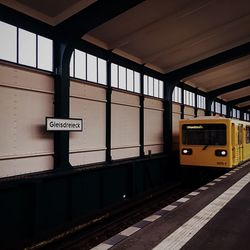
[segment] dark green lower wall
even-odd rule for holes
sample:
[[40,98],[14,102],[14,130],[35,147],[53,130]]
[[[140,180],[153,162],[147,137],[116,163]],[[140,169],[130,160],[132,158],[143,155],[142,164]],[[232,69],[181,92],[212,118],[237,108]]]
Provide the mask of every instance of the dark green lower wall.
[[117,163],[88,168],[81,168],[58,172],[54,172],[39,174],[7,180],[0,183],[0,199],[1,203],[0,214],[0,222],[1,230],[0,239],[1,249],[11,249],[29,244],[60,232],[70,227],[84,222],[89,216],[93,216],[115,205],[121,205],[126,201],[131,200],[144,194],[166,186],[173,180],[173,166],[170,160],[164,156],[155,157]]

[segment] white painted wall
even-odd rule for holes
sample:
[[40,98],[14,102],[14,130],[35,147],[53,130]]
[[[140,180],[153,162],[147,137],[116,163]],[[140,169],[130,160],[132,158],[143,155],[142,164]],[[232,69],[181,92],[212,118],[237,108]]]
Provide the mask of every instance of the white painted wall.
[[48,170],[53,168],[53,134],[49,133],[45,131],[45,116],[53,116],[54,81],[51,76],[38,72],[25,69],[15,65],[10,65],[0,64],[0,177],[5,177]]

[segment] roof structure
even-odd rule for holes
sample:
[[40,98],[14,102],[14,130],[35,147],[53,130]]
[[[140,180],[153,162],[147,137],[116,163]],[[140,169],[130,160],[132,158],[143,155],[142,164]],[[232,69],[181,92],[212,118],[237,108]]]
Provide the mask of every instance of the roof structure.
[[[80,36],[82,40],[130,60],[136,63],[141,64],[161,74],[167,79],[175,79],[200,90],[211,93],[224,101],[235,105],[244,110],[249,110],[250,100],[250,88],[249,84],[250,74],[250,4],[248,0],[178,0],[174,1],[158,0],[134,1],[112,1],[78,0],[57,1],[41,0],[34,1],[22,0],[1,0],[1,7],[20,12],[40,22],[44,30],[57,30],[66,36]],[[107,13],[106,18],[98,19],[102,11]]]

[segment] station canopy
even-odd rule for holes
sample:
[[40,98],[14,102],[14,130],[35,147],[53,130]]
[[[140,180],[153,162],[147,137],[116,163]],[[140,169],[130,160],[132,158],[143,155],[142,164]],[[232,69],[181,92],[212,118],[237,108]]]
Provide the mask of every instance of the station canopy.
[[[187,84],[206,92],[210,92],[215,96],[246,111],[250,110],[250,30],[250,5],[249,0],[158,0],[134,1],[106,1],[84,0],[69,0],[65,1],[39,0],[34,1],[26,0],[0,0],[1,4],[45,23],[53,27],[62,26],[75,16],[82,17],[82,22],[96,24],[88,32],[83,34],[82,39],[145,66],[163,74],[170,79],[177,79]],[[106,7],[102,10],[107,13],[107,17],[97,24],[96,20],[100,14],[100,10],[94,15],[90,15],[101,4]],[[69,22],[67,24],[72,26],[72,30],[83,27],[79,23]],[[109,17],[109,10],[117,10],[117,15]]]

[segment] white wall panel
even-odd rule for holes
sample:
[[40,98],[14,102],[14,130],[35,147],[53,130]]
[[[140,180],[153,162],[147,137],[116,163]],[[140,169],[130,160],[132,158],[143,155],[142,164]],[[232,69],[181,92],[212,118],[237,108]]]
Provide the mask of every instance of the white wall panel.
[[53,103],[54,98],[53,91],[53,79],[47,75],[13,66],[0,65],[0,112],[1,116],[0,123],[0,177],[3,177],[51,169],[53,166],[53,138],[53,134],[49,133],[45,131],[45,116],[53,116],[53,112],[54,108]]
[[139,147],[131,147],[133,148],[129,148],[113,149],[111,152],[113,161],[114,160],[115,160],[127,158],[135,157],[139,156],[139,151],[140,151]]
[[123,92],[113,91],[112,96],[112,100],[111,115],[112,119],[111,124],[111,131],[112,135],[111,136],[112,158],[115,159],[127,158],[132,157],[139,156],[139,115],[140,117],[139,108],[139,97],[132,94],[128,94]]
[[185,106],[184,111],[184,115],[186,116],[190,116],[194,117],[194,108],[189,106]]
[[71,165],[74,166],[76,166],[88,164],[100,162],[104,162],[105,160],[106,154],[105,150],[92,151],[90,150],[91,151],[81,152],[70,153],[69,157]]
[[197,115],[198,117],[201,116],[205,116],[205,111],[201,109],[198,109]]
[[159,153],[163,151],[163,147],[160,145],[163,145],[163,108],[162,110],[163,105],[162,101],[157,100],[149,98],[145,98],[145,102],[144,121],[144,142],[145,146],[144,150],[145,154],[148,154],[148,151],[151,150],[151,153]]
[[71,82],[70,95],[70,117],[75,118],[83,118],[84,128],[83,132],[75,132],[70,133],[70,162],[73,166],[105,161],[106,133],[106,112],[105,89],[95,86],[88,85],[81,83]]

